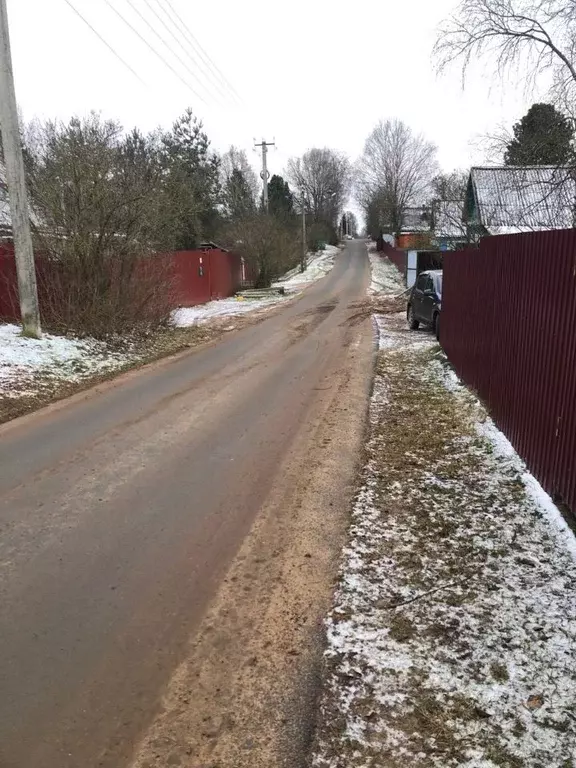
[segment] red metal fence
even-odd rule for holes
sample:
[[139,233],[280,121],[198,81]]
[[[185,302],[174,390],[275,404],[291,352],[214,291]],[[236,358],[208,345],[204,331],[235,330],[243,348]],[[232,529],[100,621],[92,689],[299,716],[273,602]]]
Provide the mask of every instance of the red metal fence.
[[441,335],[441,343],[458,374],[485,402],[495,422],[508,438],[547,492],[576,513],[576,229],[486,238],[477,250],[445,253]]
[[175,277],[175,283],[176,303],[180,306],[191,306],[209,301],[213,299],[221,299],[232,295],[239,289],[242,278],[241,258],[236,254],[216,248],[206,251],[180,251],[166,255],[171,261]]
[[0,318],[7,318],[12,319],[19,318],[19,314],[17,292],[17,280],[16,267],[12,248],[0,246]]
[[400,250],[395,248],[388,243],[384,242],[383,252],[395,265],[404,277],[406,277],[407,260],[406,251]]
[[[175,306],[191,306],[233,295],[240,287],[242,280],[242,266],[240,257],[236,254],[215,248],[205,251],[181,251],[164,254],[157,254],[155,258],[164,260],[166,268],[174,277]],[[0,320],[18,320],[20,316],[18,302],[16,271],[13,249],[10,245],[0,245]],[[37,276],[41,277],[42,271],[51,266],[38,255],[36,261]],[[44,281],[39,278],[38,285],[40,305],[42,310]]]

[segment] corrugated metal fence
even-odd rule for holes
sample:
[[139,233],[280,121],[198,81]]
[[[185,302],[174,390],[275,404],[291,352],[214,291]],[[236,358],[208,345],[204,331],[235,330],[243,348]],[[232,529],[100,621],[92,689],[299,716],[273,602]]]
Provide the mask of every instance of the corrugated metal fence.
[[[207,302],[213,299],[221,299],[232,295],[239,289],[242,279],[242,268],[240,255],[217,248],[208,250],[182,251],[155,255],[153,259],[162,260],[162,270],[172,276],[175,306],[191,306]],[[4,320],[16,321],[20,318],[15,260],[13,248],[9,245],[0,246],[0,322]],[[58,267],[36,253],[36,269],[41,312],[53,282],[49,275]],[[150,260],[142,260],[142,266],[150,265]]]
[[563,230],[486,238],[478,250],[445,253],[441,335],[441,342],[449,359],[464,382],[475,390],[488,407],[494,420],[509,439],[548,493],[576,512],[576,230]]
[[395,248],[386,242],[384,244],[383,253],[393,262],[405,279],[406,275],[406,271],[407,261],[406,252]]

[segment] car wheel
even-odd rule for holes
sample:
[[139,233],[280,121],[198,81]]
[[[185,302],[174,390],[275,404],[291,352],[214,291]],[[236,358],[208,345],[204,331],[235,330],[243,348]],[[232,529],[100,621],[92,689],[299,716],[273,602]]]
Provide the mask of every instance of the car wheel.
[[419,327],[419,321],[415,317],[412,305],[408,305],[407,314],[407,319],[410,330],[417,330]]
[[434,316],[433,327],[435,335],[437,340],[440,341],[440,315],[439,313]]

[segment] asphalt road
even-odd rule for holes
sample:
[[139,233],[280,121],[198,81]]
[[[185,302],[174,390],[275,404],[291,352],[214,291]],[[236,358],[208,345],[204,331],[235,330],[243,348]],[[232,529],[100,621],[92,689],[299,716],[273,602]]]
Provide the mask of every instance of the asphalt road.
[[353,241],[339,257],[333,270],[295,302],[215,344],[132,374],[99,390],[0,428],[0,768],[84,768],[126,765],[136,741],[157,712],[159,698],[227,570],[277,481],[282,463],[305,425],[312,404],[323,388],[326,372],[335,366],[349,343],[355,301],[364,298],[370,270],[364,243]]

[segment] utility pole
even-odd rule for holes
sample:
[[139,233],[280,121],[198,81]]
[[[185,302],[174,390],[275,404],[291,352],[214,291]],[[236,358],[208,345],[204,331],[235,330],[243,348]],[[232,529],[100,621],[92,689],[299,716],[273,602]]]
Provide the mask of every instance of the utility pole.
[[305,199],[304,190],[302,190],[302,246],[301,269],[302,274],[305,270],[307,265],[307,246],[306,223],[306,214]]
[[0,0],[0,121],[14,243],[18,283],[21,318],[24,335],[36,338],[41,338],[41,332],[35,268],[27,200],[27,195],[12,66],[6,0]]
[[268,212],[268,181],[267,158],[268,146],[275,146],[275,142],[267,142],[262,138],[262,142],[253,146],[260,147],[262,152],[262,167],[261,176],[263,183],[263,204],[265,212]]

